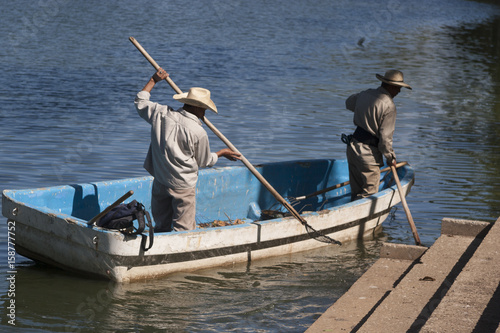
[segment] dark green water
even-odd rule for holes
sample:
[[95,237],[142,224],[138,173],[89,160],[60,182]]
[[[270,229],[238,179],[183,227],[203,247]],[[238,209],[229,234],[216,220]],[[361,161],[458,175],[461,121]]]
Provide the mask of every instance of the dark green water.
[[[149,142],[148,125],[136,115],[132,100],[154,71],[127,39],[134,36],[184,91],[192,85],[209,88],[221,114],[208,117],[252,163],[315,158],[345,158],[345,147],[339,135],[353,131],[352,114],[343,107],[348,95],[379,84],[374,75],[394,67],[402,70],[414,90],[405,90],[395,98],[398,116],[394,145],[399,161],[407,160],[416,170],[416,182],[407,200],[423,243],[430,246],[439,235],[441,218],[449,217],[495,221],[500,215],[500,8],[495,2],[453,1],[256,1],[248,2],[122,1],[118,2],[56,0],[43,2],[17,1],[3,6],[0,23],[0,83],[0,189],[30,188],[146,175],[142,165]],[[175,275],[164,279],[129,285],[116,285],[72,275],[16,256],[15,297],[9,296],[6,218],[0,218],[0,271],[5,278],[0,284],[0,330],[30,332],[232,332],[303,332],[377,259],[379,247],[385,241],[413,244],[413,238],[401,206],[376,239],[236,266]],[[165,84],[154,89],[152,99],[174,105],[171,89]],[[16,300],[16,326],[9,325],[9,300]],[[209,132],[212,147],[216,151],[224,146]]]

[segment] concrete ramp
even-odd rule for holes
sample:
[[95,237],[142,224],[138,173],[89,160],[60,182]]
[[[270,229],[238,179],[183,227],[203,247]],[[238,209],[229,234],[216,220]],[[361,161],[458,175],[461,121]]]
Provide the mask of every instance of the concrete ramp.
[[430,248],[386,243],[382,246],[380,258],[359,280],[306,331],[307,333],[326,332],[493,332],[500,333],[500,219],[493,224],[487,222],[449,219],[445,218],[442,222],[442,234]]

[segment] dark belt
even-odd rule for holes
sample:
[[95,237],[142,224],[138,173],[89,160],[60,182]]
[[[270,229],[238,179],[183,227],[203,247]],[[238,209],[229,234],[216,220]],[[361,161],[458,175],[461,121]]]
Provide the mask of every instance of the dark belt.
[[359,142],[370,145],[371,146],[378,147],[379,140],[378,138],[362,128],[358,126],[352,136],[355,139]]

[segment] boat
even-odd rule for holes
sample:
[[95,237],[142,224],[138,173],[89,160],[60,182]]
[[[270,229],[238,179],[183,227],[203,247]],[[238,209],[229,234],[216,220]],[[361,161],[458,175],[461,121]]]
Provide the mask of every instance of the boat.
[[[151,191],[153,178],[149,176],[126,179],[32,189],[4,190],[2,194],[2,213],[8,220],[9,226],[15,226],[15,247],[18,254],[31,259],[91,277],[103,278],[118,282],[129,282],[156,278],[177,272],[183,272],[305,251],[323,246],[337,246],[318,240],[318,234],[329,237],[339,244],[371,235],[379,229],[393,207],[400,202],[400,196],[389,172],[382,173],[379,192],[367,198],[351,201],[349,184],[321,194],[309,196],[293,206],[307,222],[306,227],[287,212],[257,179],[244,166],[200,169],[197,187],[197,229],[189,231],[155,233],[153,247],[145,252],[142,245],[149,236],[147,228],[143,234],[132,235],[87,224],[127,192],[134,191],[129,200],[139,201],[150,212]],[[283,198],[294,198],[349,181],[347,160],[316,159],[267,163],[255,167]],[[409,164],[397,169],[405,197],[414,183],[414,170]]]

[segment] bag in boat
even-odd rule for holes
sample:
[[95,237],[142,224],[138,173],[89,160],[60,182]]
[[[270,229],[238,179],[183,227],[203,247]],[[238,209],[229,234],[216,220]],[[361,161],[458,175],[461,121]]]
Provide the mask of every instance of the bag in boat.
[[[154,232],[149,213],[145,209],[143,204],[134,200],[129,203],[118,205],[97,221],[97,226],[108,229],[113,229],[118,230],[125,234],[135,235],[140,234],[145,230],[146,222],[146,218],[149,231],[149,245],[146,249],[145,245],[147,236],[143,236],[142,248],[145,252],[152,247],[154,238]],[[138,228],[135,228],[133,221],[137,219],[138,223]]]

